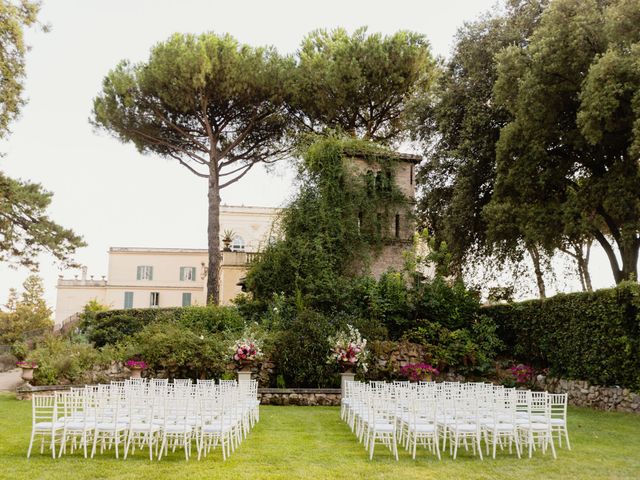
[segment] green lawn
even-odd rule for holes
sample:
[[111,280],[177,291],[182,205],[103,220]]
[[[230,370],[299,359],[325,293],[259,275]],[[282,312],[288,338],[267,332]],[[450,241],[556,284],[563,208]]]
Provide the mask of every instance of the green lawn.
[[467,479],[512,478],[516,479],[587,478],[640,479],[640,416],[630,414],[606,413],[574,408],[570,410],[570,431],[573,450],[559,449],[557,460],[539,453],[532,459],[519,459],[505,454],[496,459],[480,460],[464,453],[454,462],[446,454],[440,462],[423,450],[415,462],[402,449],[400,461],[396,463],[384,447],[380,447],[373,461],[368,460],[363,448],[339,418],[339,409],[331,407],[261,407],[261,421],[227,462],[222,462],[219,450],[203,461],[192,460],[187,463],[177,452],[162,460],[151,462],[139,453],[125,461],[115,459],[112,452],[104,456],[86,460],[79,455],[67,456],[56,461],[37,452],[27,461],[26,454],[30,430],[30,402],[21,402],[8,395],[0,395],[0,479],[57,479],[112,478],[124,479],[201,478],[212,479],[221,478],[280,479],[303,478],[326,479],[348,478]]

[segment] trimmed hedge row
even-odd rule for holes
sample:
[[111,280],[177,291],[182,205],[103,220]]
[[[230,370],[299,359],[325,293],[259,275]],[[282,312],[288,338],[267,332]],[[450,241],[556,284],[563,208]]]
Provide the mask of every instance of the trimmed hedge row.
[[167,320],[177,322],[188,328],[205,332],[240,331],[244,326],[244,321],[237,309],[233,307],[215,306],[191,306],[185,307],[151,308],[111,310],[97,313],[94,318],[88,318],[84,323],[83,327],[88,339],[98,347],[110,344],[115,344],[140,331],[146,326],[155,322]]
[[586,293],[560,294],[548,299],[483,307],[482,312],[492,318],[498,326],[498,334],[505,344],[504,353],[536,366],[549,369],[551,374],[564,378],[585,380],[602,385],[617,385],[640,390],[640,285],[632,282],[626,282],[615,288]]

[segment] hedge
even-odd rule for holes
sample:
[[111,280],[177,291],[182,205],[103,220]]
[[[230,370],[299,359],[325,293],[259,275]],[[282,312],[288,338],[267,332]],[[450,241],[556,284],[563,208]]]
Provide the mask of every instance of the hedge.
[[492,318],[498,326],[498,334],[505,344],[505,350],[501,353],[514,356],[519,360],[543,368],[548,368],[551,374],[564,378],[585,380],[602,385],[616,385],[640,390],[640,285],[627,281],[615,288],[585,293],[560,294],[548,299],[484,307],[481,312]]
[[83,327],[89,340],[99,347],[109,344],[115,344],[140,331],[147,325],[160,321],[174,321],[194,331],[206,332],[239,331],[244,328],[244,321],[236,307],[212,306],[191,306],[186,307],[152,308],[112,310],[97,313],[94,318],[90,318],[85,321]]

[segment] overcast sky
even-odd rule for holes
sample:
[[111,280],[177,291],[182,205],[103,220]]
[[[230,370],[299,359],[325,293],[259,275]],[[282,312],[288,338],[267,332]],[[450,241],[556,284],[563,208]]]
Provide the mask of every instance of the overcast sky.
[[[104,75],[122,59],[146,60],[151,46],[175,32],[226,32],[251,45],[274,45],[282,54],[295,52],[303,36],[313,29],[342,26],[350,30],[366,24],[370,31],[392,33],[400,29],[409,29],[426,34],[436,55],[447,56],[450,52],[455,32],[464,22],[474,19],[493,5],[495,0],[402,1],[349,0],[314,2],[295,1],[97,0],[44,0],[40,19],[52,27],[49,33],[27,32],[27,42],[32,48],[27,58],[26,105],[9,138],[0,148],[6,155],[0,159],[0,168],[11,176],[41,183],[55,194],[49,215],[57,222],[73,229],[84,237],[89,246],[78,251],[77,259],[97,278],[107,274],[107,251],[110,246],[175,247],[206,248],[206,183],[179,165],[156,157],[140,155],[131,145],[124,145],[107,135],[94,132],[88,122],[93,98],[99,91]],[[237,205],[283,206],[292,193],[292,174],[284,164],[273,174],[258,169],[221,193],[224,203]],[[46,297],[51,307],[55,305],[55,284],[58,275],[73,276],[74,271],[61,272],[49,257],[41,258],[41,274],[45,281]],[[3,263],[0,267],[0,303],[4,303],[9,287],[19,287],[29,272],[24,269],[12,270]],[[604,263],[597,261],[592,268],[596,287],[611,284],[611,275]]]

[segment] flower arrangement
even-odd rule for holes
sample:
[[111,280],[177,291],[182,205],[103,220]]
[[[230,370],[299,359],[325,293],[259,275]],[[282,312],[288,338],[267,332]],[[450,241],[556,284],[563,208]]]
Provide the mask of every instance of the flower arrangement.
[[233,360],[241,363],[254,361],[262,357],[262,352],[257,340],[249,338],[237,340],[232,347],[233,355]]
[[33,369],[38,368],[38,366],[36,362],[28,361],[20,361],[16,363],[16,366],[22,368],[29,368]]
[[126,362],[126,366],[131,369],[138,369],[142,370],[147,368],[147,364],[143,361],[140,361],[131,359]]
[[368,356],[366,348],[367,340],[362,338],[358,330],[350,325],[347,325],[347,329],[339,332],[334,336],[329,338],[329,341],[333,346],[328,358],[328,363],[336,363],[344,370],[359,367],[366,371],[367,367],[366,361]]
[[400,368],[400,375],[401,375],[411,381],[430,381],[433,376],[438,376],[440,372],[438,369],[429,364],[421,363],[417,363],[415,364],[406,364]]
[[530,383],[533,377],[533,369],[531,366],[523,364],[519,364],[511,367],[510,370],[511,374],[515,377],[516,384],[526,384]]

